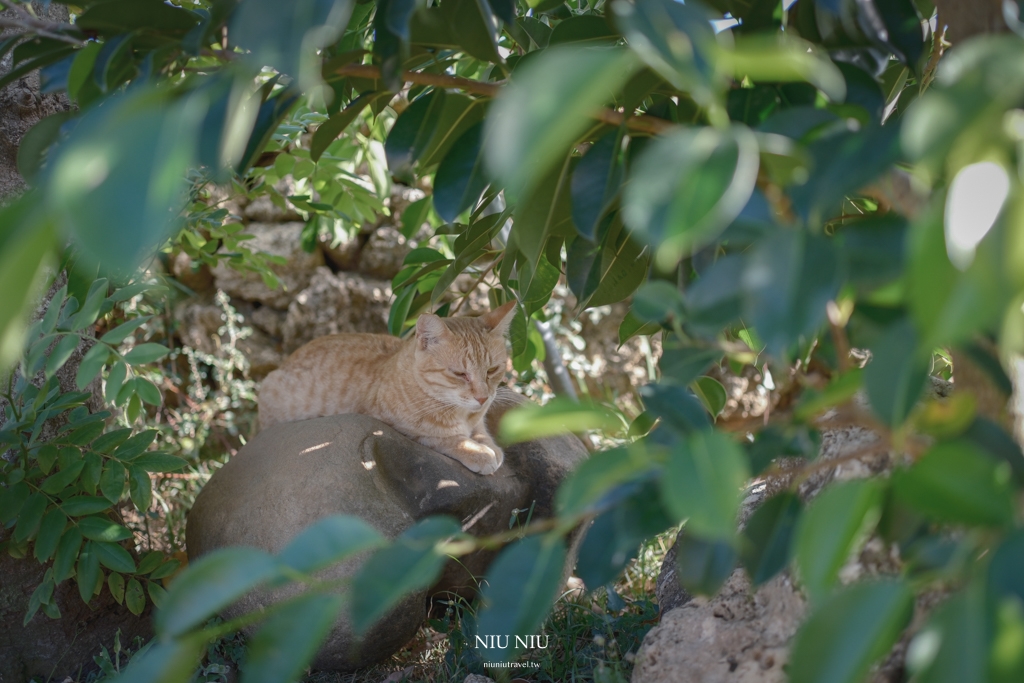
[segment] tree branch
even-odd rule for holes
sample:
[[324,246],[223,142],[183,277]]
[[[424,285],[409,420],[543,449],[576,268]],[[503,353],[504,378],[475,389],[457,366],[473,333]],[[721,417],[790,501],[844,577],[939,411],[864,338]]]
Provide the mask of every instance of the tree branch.
[[[496,97],[507,81],[485,82],[454,76],[425,72],[405,71],[400,75],[403,81],[414,84],[456,89],[488,97]],[[625,125],[630,130],[651,135],[657,135],[666,131],[675,126],[671,122],[660,118],[645,115],[635,116],[628,116],[621,112],[611,109],[599,109],[592,114],[593,118],[610,125],[619,126]],[[341,76],[351,76],[376,80],[381,78],[380,69],[373,65],[349,64],[335,70],[334,73]]]

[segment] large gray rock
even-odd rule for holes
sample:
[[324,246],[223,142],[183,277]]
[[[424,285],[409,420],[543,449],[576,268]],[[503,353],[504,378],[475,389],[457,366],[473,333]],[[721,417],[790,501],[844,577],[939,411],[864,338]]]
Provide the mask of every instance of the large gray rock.
[[743,569],[735,571],[713,599],[698,597],[664,614],[660,623],[647,634],[637,655],[631,683],[784,683],[787,679],[784,668],[788,660],[789,642],[798,629],[807,606],[787,573],[780,574],[753,592]]
[[[580,441],[571,435],[508,447],[503,465],[494,475],[480,476],[453,460],[415,443],[373,418],[357,415],[340,415],[275,425],[260,433],[210,479],[196,500],[187,522],[187,546],[190,559],[228,545],[253,546],[277,553],[295,534],[324,516],[342,513],[358,515],[388,537],[395,537],[419,519],[445,513],[462,521],[468,532],[483,536],[506,530],[514,509],[534,508],[534,519],[552,515],[555,490],[567,473],[588,454]],[[425,617],[429,596],[449,592],[470,596],[476,584],[472,576],[482,577],[495,553],[478,552],[449,563],[435,587],[409,596],[358,643],[353,635],[346,615],[339,618],[315,661],[314,668],[344,671],[356,669],[388,657],[413,637]],[[227,612],[227,618],[295,593],[297,586],[251,593]],[[365,557],[358,557],[323,570],[324,579],[341,579],[353,576]],[[572,544],[574,551],[580,539],[578,533]]]

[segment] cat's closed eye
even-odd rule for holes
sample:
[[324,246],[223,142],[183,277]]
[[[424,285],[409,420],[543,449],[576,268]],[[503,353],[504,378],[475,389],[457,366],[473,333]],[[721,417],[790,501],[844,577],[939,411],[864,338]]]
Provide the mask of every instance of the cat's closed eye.
[[454,375],[459,378],[468,381],[468,374],[464,372],[459,371],[452,369],[448,370]]
[[492,375],[497,373],[501,368],[500,366],[494,366],[488,369],[488,375]]

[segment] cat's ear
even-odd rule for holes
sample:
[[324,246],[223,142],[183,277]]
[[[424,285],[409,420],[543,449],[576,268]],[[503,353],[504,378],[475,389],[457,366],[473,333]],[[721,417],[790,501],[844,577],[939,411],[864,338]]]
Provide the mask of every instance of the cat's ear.
[[514,300],[508,302],[497,308],[481,316],[481,320],[485,323],[492,332],[500,336],[506,336],[515,313],[515,306],[516,302]]
[[420,315],[417,320],[416,327],[416,336],[421,349],[427,349],[430,345],[439,341],[450,333],[447,327],[444,323],[441,318],[433,314],[426,313]]

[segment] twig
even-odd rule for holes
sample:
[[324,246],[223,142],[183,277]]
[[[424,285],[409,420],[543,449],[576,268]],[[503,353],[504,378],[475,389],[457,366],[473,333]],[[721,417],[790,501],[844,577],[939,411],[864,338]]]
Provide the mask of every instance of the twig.
[[469,290],[462,295],[457,305],[451,311],[451,315],[457,313],[468,299],[471,294],[478,288],[485,278],[502,259],[502,255],[498,255],[478,277]]
[[17,14],[19,17],[5,16],[0,16],[0,27],[17,29],[40,36],[75,45],[81,45],[85,42],[59,32],[60,30],[77,29],[74,25],[43,20],[28,12],[25,7],[7,0],[0,0],[0,6]]
[[[415,84],[457,89],[488,97],[496,97],[507,83],[506,81],[485,82],[454,76],[425,72],[405,71],[399,76],[403,81]],[[667,120],[646,115],[628,116],[621,112],[611,109],[600,109],[592,113],[592,117],[609,125],[620,126],[624,125],[632,131],[654,135],[659,135],[675,126]],[[342,76],[351,76],[376,80],[381,78],[380,68],[371,65],[349,64],[335,70],[335,74]]]

